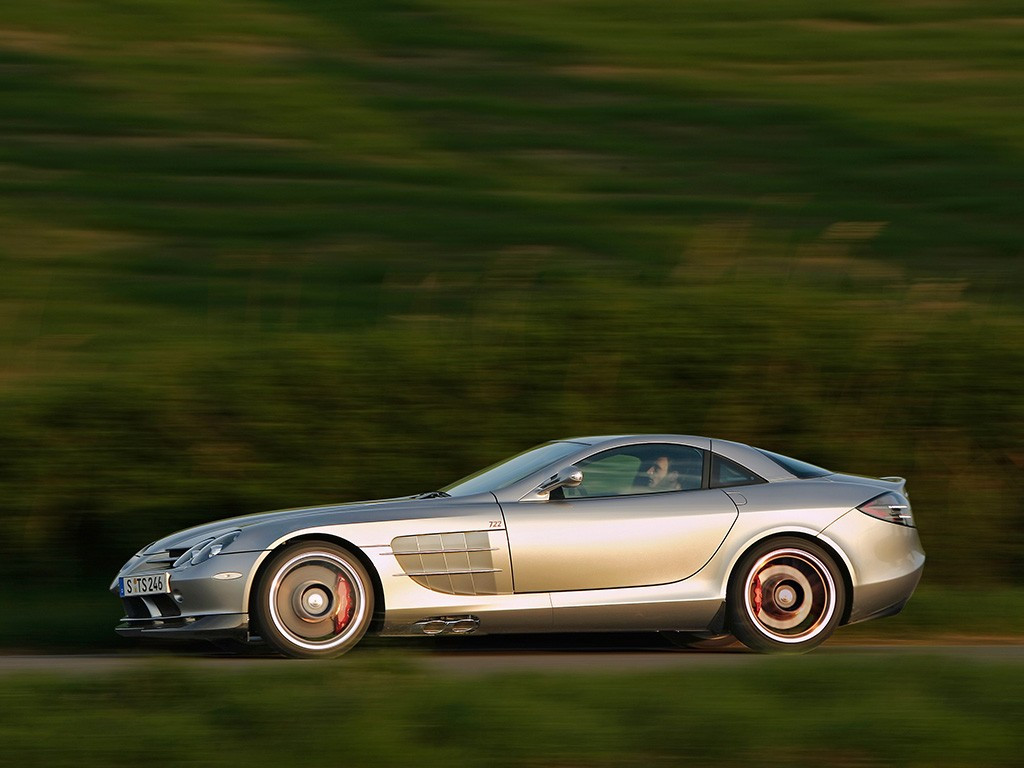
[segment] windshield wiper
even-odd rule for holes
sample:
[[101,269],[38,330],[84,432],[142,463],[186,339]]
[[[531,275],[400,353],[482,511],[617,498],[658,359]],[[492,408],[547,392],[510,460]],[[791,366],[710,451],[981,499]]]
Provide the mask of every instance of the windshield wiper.
[[447,498],[451,495],[443,491],[437,490],[438,491],[433,491],[422,493],[414,497],[416,499]]

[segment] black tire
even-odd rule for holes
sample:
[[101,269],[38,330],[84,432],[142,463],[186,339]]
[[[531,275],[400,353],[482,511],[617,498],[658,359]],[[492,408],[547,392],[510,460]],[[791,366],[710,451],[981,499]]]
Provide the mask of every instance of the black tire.
[[727,593],[727,612],[728,626],[737,639],[752,650],[770,653],[802,653],[817,647],[829,637],[838,625],[845,611],[846,593],[843,577],[832,556],[819,545],[798,537],[781,537],[768,540],[756,546],[742,558],[732,575]]
[[273,557],[260,580],[255,608],[263,639],[274,649],[287,656],[298,658],[333,658],[341,655],[356,645],[365,634],[373,616],[374,593],[371,580],[365,568],[353,554],[339,546],[327,542],[305,541],[289,547]]

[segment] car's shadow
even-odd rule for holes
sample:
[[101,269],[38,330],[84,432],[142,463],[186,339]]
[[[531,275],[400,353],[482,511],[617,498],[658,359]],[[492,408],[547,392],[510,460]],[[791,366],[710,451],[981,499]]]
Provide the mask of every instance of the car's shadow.
[[468,636],[441,636],[430,638],[401,638],[405,645],[441,653],[452,652],[502,653],[519,652],[575,653],[584,652],[606,653],[625,652],[665,652],[721,650],[740,650],[740,646],[731,638],[721,641],[698,640],[692,637],[683,637],[678,633],[569,633]]
[[[554,654],[689,653],[748,653],[731,637],[707,640],[672,632],[617,633],[566,633],[440,636],[430,637],[365,638],[351,653],[358,654],[400,649],[431,655],[466,654],[487,655],[510,654]],[[244,645],[195,641],[161,642],[148,642],[144,649],[177,656],[231,658],[283,658],[266,645],[258,641]]]

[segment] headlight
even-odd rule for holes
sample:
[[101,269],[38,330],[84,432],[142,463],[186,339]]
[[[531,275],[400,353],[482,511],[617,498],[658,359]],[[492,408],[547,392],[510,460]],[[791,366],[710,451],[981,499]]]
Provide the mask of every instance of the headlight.
[[220,553],[224,548],[237,539],[241,532],[237,530],[222,535],[218,537],[204,540],[190,548],[173,563],[172,567],[177,568],[187,564],[197,565]]

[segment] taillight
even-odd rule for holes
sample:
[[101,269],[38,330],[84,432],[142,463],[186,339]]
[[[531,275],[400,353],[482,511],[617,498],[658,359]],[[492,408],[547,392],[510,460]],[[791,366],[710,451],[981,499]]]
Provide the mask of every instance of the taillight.
[[914,521],[909,501],[901,494],[894,492],[887,492],[857,507],[862,512],[882,520],[905,526],[914,527]]

